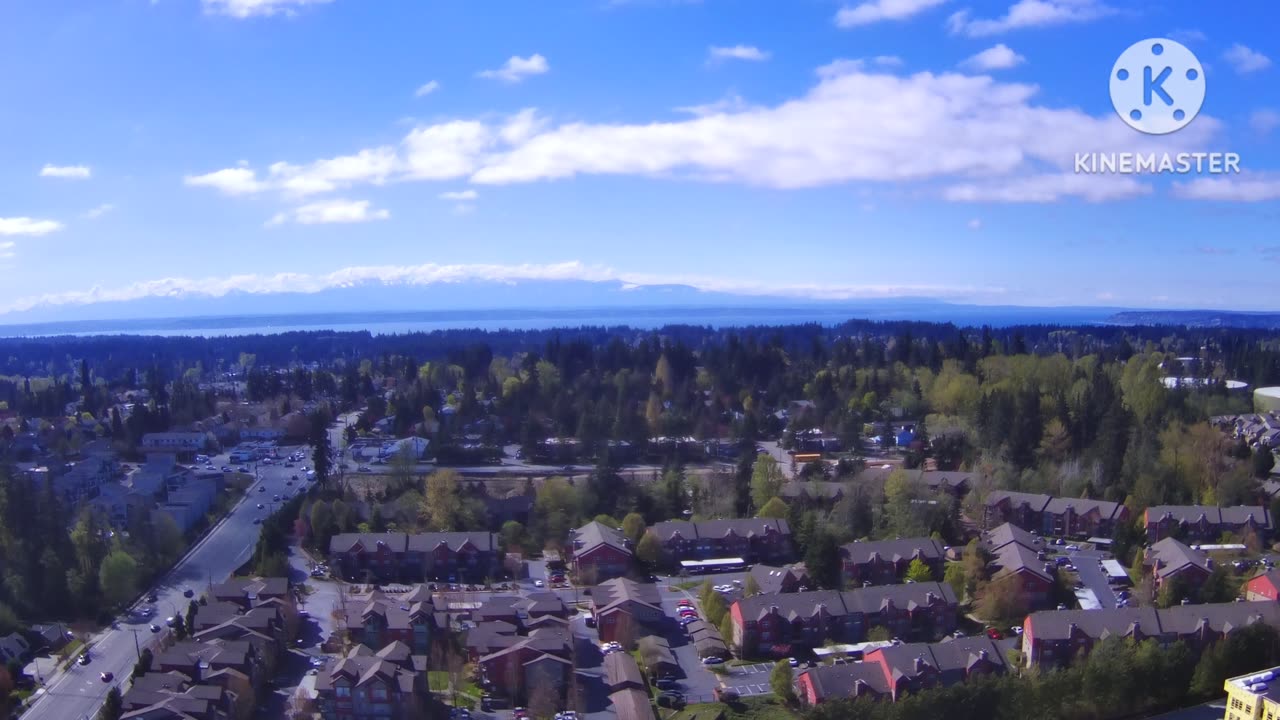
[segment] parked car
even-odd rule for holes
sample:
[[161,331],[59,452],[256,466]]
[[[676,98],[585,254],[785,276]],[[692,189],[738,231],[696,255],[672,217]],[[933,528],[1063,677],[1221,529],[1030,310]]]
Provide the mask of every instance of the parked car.
[[184,588],[183,593],[184,597],[189,598],[194,597],[194,591],[190,588]]
[[540,579],[538,579],[534,581],[534,586],[537,588],[543,588],[545,585],[544,581]]
[[1069,552],[1080,551],[1080,546],[1073,544],[1065,546],[1065,550]]
[[158,595],[154,592],[150,592],[147,597],[148,602],[154,603],[158,601]]
[[78,663],[83,666],[91,663],[91,657],[88,650],[80,655],[78,659]]
[[1002,632],[996,628],[987,628],[986,633],[988,637],[994,640],[999,640],[1005,638]]
[[792,657],[788,659],[788,664],[793,668],[799,666],[799,662],[796,658]]
[[115,678],[112,672],[103,671],[105,672],[100,673],[100,678],[102,682],[106,683],[110,682]]
[[229,473],[232,472],[232,468],[228,466],[221,466],[221,471],[225,473]]
[[715,665],[722,664],[725,662],[723,658],[713,656],[711,657],[703,658],[701,662],[704,665]]

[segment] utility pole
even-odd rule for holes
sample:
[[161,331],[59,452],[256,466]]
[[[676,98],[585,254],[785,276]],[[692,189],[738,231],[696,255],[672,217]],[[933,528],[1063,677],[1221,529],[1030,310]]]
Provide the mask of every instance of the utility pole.
[[132,631],[135,643],[135,650],[137,659],[140,661],[140,644],[138,640],[138,631],[135,627]]

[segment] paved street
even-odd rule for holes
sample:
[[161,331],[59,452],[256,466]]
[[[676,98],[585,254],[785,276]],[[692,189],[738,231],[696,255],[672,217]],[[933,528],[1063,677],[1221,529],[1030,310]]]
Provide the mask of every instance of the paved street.
[[[154,589],[158,597],[155,607],[159,622],[176,613],[184,613],[190,600],[183,595],[189,587],[197,596],[212,583],[222,582],[251,557],[261,527],[253,521],[264,517],[271,509],[273,495],[297,490],[302,483],[286,484],[293,473],[302,476],[300,469],[275,464],[255,466],[259,478],[227,517],[211,530],[205,537]],[[127,615],[120,617],[116,627],[110,627],[89,639],[92,662],[86,666],[72,664],[68,670],[51,679],[33,706],[23,717],[29,720],[75,720],[94,717],[112,683],[123,688],[140,649],[155,640],[148,628],[150,620],[130,619]],[[210,460],[216,467],[233,466],[224,453]],[[98,675],[106,670],[116,677],[111,684],[102,682]],[[144,599],[132,612],[147,604]],[[255,509],[259,502],[264,504],[264,510]]]
[[1088,589],[1092,590],[1102,608],[1113,608],[1117,606],[1115,593],[1117,589],[1110,585],[1107,574],[1099,564],[1099,559],[1110,558],[1110,554],[1104,551],[1096,550],[1082,550],[1065,552],[1060,545],[1057,549],[1064,555],[1072,560],[1080,580]]

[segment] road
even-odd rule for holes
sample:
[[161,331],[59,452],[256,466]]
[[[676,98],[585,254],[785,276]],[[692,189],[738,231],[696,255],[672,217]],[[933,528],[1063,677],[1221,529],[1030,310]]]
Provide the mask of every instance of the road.
[[[190,600],[183,595],[189,587],[197,596],[214,583],[222,582],[251,557],[261,527],[253,521],[265,516],[277,503],[272,500],[273,495],[296,491],[305,480],[288,485],[293,473],[302,476],[300,467],[290,468],[275,464],[252,467],[258,478],[240,502],[152,590],[157,596],[154,621],[162,624],[165,617],[179,613],[184,614]],[[122,692],[140,650],[156,639],[147,626],[154,620],[141,619],[136,613],[149,604],[144,600],[119,617],[117,623],[89,639],[91,662],[86,667],[73,663],[68,670],[51,679],[31,709],[23,715],[25,720],[76,720],[95,717],[111,685],[120,685]],[[231,466],[227,454],[211,458],[216,467]],[[115,678],[111,683],[101,682],[101,672],[111,672]],[[265,505],[263,511],[256,508],[258,503]]]

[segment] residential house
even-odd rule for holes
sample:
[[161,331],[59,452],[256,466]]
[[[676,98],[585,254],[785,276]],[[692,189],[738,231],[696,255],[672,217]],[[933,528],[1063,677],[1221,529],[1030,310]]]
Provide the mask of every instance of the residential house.
[[376,652],[363,645],[357,645],[344,657],[316,675],[315,688],[320,715],[325,720],[417,720],[429,717],[429,693],[426,678],[426,657],[406,654],[402,646],[392,642]]
[[945,583],[928,582],[861,588],[842,592],[826,590],[774,595],[756,595],[735,602],[730,609],[735,637],[725,639],[745,657],[791,655],[794,646],[819,647],[829,642],[846,643],[863,642],[874,627],[883,627],[897,637],[931,637],[950,633],[955,627],[958,602],[952,588]]
[[558,702],[562,701],[569,686],[573,671],[573,653],[572,636],[567,628],[539,628],[510,646],[480,658],[476,664],[484,686],[492,692],[504,695],[516,702],[528,702],[535,688],[548,693]]
[[1245,599],[1249,601],[1270,601],[1275,602],[1280,599],[1280,570],[1272,569],[1251,579],[1245,584],[1244,593]]
[[418,654],[429,655],[431,639],[436,627],[435,611],[430,592],[422,586],[417,586],[412,592],[394,596],[376,589],[368,593],[349,597],[346,603],[346,625],[352,642],[364,645],[370,648],[381,648],[392,642],[401,642]]
[[514,624],[503,621],[483,621],[476,623],[466,631],[464,643],[467,650],[469,662],[474,662],[482,657],[512,646],[524,638],[517,633],[518,629]]
[[794,553],[790,528],[786,520],[753,518],[693,522],[680,520],[659,522],[646,530],[653,535],[663,548],[663,563],[669,565],[675,565],[682,561],[727,558],[741,558],[749,562],[787,562],[793,559]]
[[1008,522],[1025,530],[1048,536],[1087,537],[1110,537],[1117,523],[1128,519],[1127,507],[1114,502],[1076,498],[1060,498],[1046,495],[1004,491],[996,491],[988,494],[984,506],[983,527],[990,528]]
[[1178,577],[1188,591],[1197,590],[1210,575],[1213,568],[1213,562],[1205,553],[1192,548],[1173,538],[1169,537],[1155,543],[1145,550],[1144,566],[1151,570],[1157,590],[1167,581]]
[[628,575],[633,568],[633,552],[630,541],[620,530],[594,521],[572,532],[570,552],[575,580],[581,585],[589,585]]
[[803,705],[813,706],[829,700],[853,699],[862,697],[876,699],[890,692],[891,686],[881,666],[865,662],[820,666],[802,671],[795,679],[796,696]]
[[478,583],[501,576],[501,556],[497,535],[484,532],[450,532],[407,535],[403,533],[349,533],[332,536],[330,544],[330,561],[343,577],[352,580],[419,582],[425,580],[474,582]]
[[287,577],[234,577],[212,587],[209,593],[214,600],[234,603],[247,610],[269,599],[279,599],[293,605],[293,591]]
[[1068,664],[1107,637],[1124,637],[1142,640],[1152,637],[1165,646],[1182,640],[1195,654],[1235,630],[1257,622],[1280,625],[1280,604],[1268,601],[1173,606],[1166,609],[1128,607],[1085,610],[1043,611],[1032,613],[1023,621],[1022,654],[1027,667],[1060,667]]
[[1012,644],[979,637],[948,638],[940,642],[892,645],[867,652],[861,664],[832,666],[804,671],[797,679],[798,697],[807,704],[815,705],[827,700],[862,697],[881,698],[895,702],[907,693],[916,693],[924,689],[954,685],[976,677],[1007,672],[1005,652]]
[[927,488],[936,493],[945,493],[958,498],[965,496],[974,483],[979,474],[970,472],[919,469],[907,469],[891,465],[866,467],[855,476],[854,483],[865,486],[869,484],[874,487],[881,487],[891,474],[898,472],[904,474],[908,481]]
[[755,581],[760,593],[765,594],[805,592],[813,585],[806,566],[802,563],[783,566],[774,566],[762,564],[753,565],[749,574]]
[[1028,610],[1041,608],[1052,602],[1052,593],[1056,580],[1056,570],[1044,560],[1044,540],[1010,523],[1006,523],[984,533],[981,542],[984,550],[993,557],[989,566],[992,582],[1014,584],[1019,604]]
[[912,561],[919,560],[927,566],[935,579],[941,578],[944,561],[944,547],[940,542],[927,537],[849,543],[840,548],[842,570],[846,585],[850,587],[899,583],[905,576]]
[[161,432],[144,434],[141,440],[140,447],[141,451],[149,454],[155,452],[173,454],[186,459],[190,458],[206,449],[208,439],[206,433],[200,432]]
[[150,672],[134,678],[122,698],[123,717],[149,720],[164,718],[203,720],[224,720],[236,716],[237,695],[219,684],[200,684],[179,672]]
[[218,639],[201,642],[192,640],[181,641],[155,655],[151,669],[156,672],[180,672],[198,683],[211,673],[223,669],[235,669],[251,679],[255,687],[260,687],[267,676],[264,663],[257,644],[246,640],[229,640]]
[[1144,522],[1149,542],[1155,542],[1166,537],[1178,537],[1184,540],[1207,542],[1216,542],[1225,534],[1230,533],[1242,537],[1253,534],[1261,542],[1265,542],[1272,530],[1272,522],[1267,508],[1260,506],[1238,506],[1222,508],[1210,506],[1174,506],[1167,505],[1150,507],[1145,511]]
[[699,658],[713,657],[728,658],[730,654],[728,646],[718,629],[699,618],[685,626],[685,631],[694,646]]
[[657,585],[649,583],[638,583],[627,578],[616,578],[597,585],[592,591],[592,612],[597,624],[597,630],[600,640],[608,642],[618,642],[628,647],[646,632],[657,628],[667,620]]
[[24,660],[30,652],[31,648],[26,638],[16,632],[14,632],[0,638],[0,663],[6,664]]
[[96,498],[103,487],[112,483],[116,472],[116,462],[110,454],[90,455],[91,456],[69,466],[65,471],[53,478],[53,489],[63,504],[72,508]]

